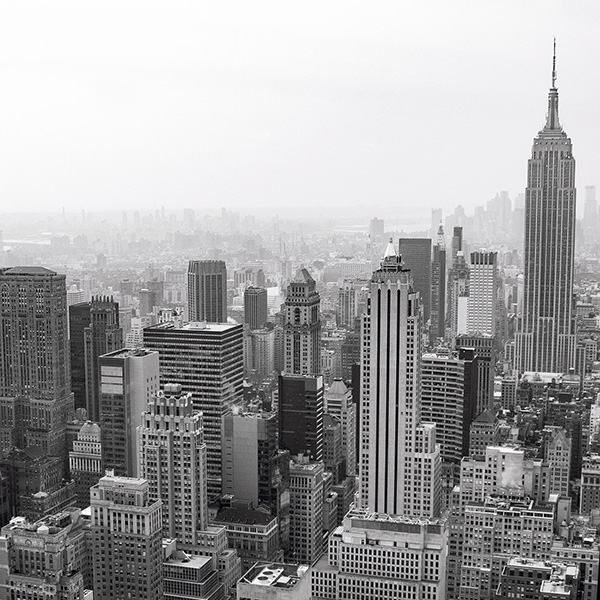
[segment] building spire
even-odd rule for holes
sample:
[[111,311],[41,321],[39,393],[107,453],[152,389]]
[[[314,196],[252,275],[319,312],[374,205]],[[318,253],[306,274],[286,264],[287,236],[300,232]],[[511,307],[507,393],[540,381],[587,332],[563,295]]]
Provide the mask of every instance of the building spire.
[[556,37],[554,37],[553,54],[553,58],[552,79],[552,89],[556,89],[556,84],[555,86],[556,78]]
[[556,87],[556,38],[554,38],[553,53],[552,82],[552,86],[550,89],[548,99],[548,108],[546,124],[543,131],[562,131],[559,121],[558,112],[558,91]]

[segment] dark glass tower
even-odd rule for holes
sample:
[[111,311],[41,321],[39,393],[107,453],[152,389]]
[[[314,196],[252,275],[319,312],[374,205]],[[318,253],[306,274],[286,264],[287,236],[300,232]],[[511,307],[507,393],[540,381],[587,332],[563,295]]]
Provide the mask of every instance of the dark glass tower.
[[190,261],[188,268],[188,296],[189,322],[227,323],[227,271],[225,262],[218,260],[202,260],[200,261]]
[[528,162],[525,215],[524,264],[524,300],[520,329],[516,337],[516,366],[521,371],[552,372],[565,372],[575,365],[575,325],[573,315],[573,288],[576,191],[575,186],[575,161],[573,157],[571,140],[560,126],[558,112],[558,91],[556,87],[555,53],[553,56],[552,86],[549,91],[546,123],[533,142],[532,155]]

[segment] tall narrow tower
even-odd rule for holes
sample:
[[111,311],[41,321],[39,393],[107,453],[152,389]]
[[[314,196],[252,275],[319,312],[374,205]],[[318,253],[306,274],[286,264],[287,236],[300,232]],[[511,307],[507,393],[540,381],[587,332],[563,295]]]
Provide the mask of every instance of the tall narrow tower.
[[296,276],[288,286],[286,299],[284,307],[284,347],[285,351],[284,370],[286,374],[313,375],[321,373],[320,354],[320,338],[321,332],[320,309],[320,297],[316,289],[316,282],[305,268],[299,270]]
[[227,323],[227,271],[225,262],[218,260],[203,260],[201,261],[190,261],[188,268],[188,297],[189,319],[192,323],[204,321],[211,323]]
[[390,240],[379,269],[373,273],[370,285],[370,299],[367,312],[363,317],[361,369],[362,390],[360,443],[361,447],[361,505],[378,513],[427,517],[439,515],[441,504],[441,465],[440,452],[436,445],[435,424],[421,424],[422,311],[418,292],[414,292],[411,272],[403,267],[401,259]]
[[524,302],[520,329],[516,337],[516,367],[522,371],[565,372],[575,364],[575,328],[573,314],[573,287],[576,189],[575,191],[575,161],[573,157],[571,140],[560,126],[558,112],[558,91],[556,87],[556,53],[554,52],[551,88],[549,92],[546,123],[533,142],[532,155],[528,162],[525,215],[524,263]]

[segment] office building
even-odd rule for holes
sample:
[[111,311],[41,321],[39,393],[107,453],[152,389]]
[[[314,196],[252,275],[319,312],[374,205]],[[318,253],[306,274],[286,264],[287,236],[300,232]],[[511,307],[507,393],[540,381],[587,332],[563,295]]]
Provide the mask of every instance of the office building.
[[99,360],[100,370],[100,421],[103,465],[105,469],[112,469],[117,475],[138,476],[138,463],[137,428],[142,422],[142,414],[159,389],[159,357],[156,351],[141,348],[131,349],[124,348],[101,356]]
[[549,467],[549,483],[548,494],[557,494],[565,497],[569,495],[570,470],[571,464],[572,441],[563,427],[546,425],[542,432],[544,459]]
[[485,598],[491,598],[498,587],[503,570],[511,557],[516,556],[526,559],[545,561],[550,560],[553,537],[554,513],[552,507],[538,506],[531,500],[509,500],[502,498],[488,497],[483,504],[469,504],[464,507],[464,535],[460,587],[460,598],[466,600]]
[[244,323],[248,325],[251,330],[259,329],[263,328],[268,319],[268,300],[266,288],[252,287],[248,287],[244,292]]
[[496,252],[472,252],[469,270],[469,287],[467,315],[467,333],[471,335],[486,336],[494,336],[496,332],[496,309],[498,293],[498,269]]
[[37,445],[45,455],[60,457],[66,473],[68,466],[68,450],[66,442],[66,425],[74,410],[71,388],[65,277],[42,267],[15,267],[0,269],[0,354],[3,358],[0,365],[0,408],[2,415],[0,426],[0,439],[2,454],[13,447],[24,448]]
[[324,395],[324,412],[340,419],[342,440],[342,450],[345,460],[347,476],[355,476],[357,472],[356,442],[357,436],[357,413],[356,406],[352,398],[352,392],[344,383],[341,379],[337,378],[333,382]]
[[443,225],[440,223],[437,234],[436,243],[433,247],[433,254],[431,270],[431,295],[430,341],[433,346],[438,338],[445,338],[446,313],[446,280],[447,276],[446,253]]
[[163,600],[162,535],[162,504],[160,500],[151,500],[148,482],[144,479],[114,476],[110,475],[101,478],[98,484],[91,489],[91,530],[93,565],[94,598],[100,600],[124,600],[130,598],[143,598],[147,600]]
[[465,260],[462,250],[459,250],[453,262],[453,267],[449,270],[448,279],[448,295],[447,320],[452,340],[458,335],[467,333],[467,329],[470,283],[470,278],[469,267]]
[[324,600],[353,600],[359,598],[384,598],[388,600],[403,600],[407,598],[418,600],[444,600],[446,596],[446,564],[448,529],[445,518],[418,518],[381,514],[374,514],[364,510],[353,510],[346,516],[342,527],[338,527],[330,537],[328,543],[328,552],[311,568],[311,587],[312,597]]
[[431,239],[427,238],[399,238],[399,252],[405,267],[411,271],[413,275],[413,286],[415,291],[419,292],[423,313],[424,323],[429,322],[431,309],[432,278],[432,246]]
[[324,467],[322,462],[309,461],[307,457],[300,457],[290,463],[290,521],[288,554],[289,560],[310,565],[318,559],[323,551],[323,531],[324,521],[323,516],[325,496],[324,491]]
[[190,261],[188,267],[188,312],[189,320],[193,322],[227,323],[227,269],[224,261],[218,260],[202,260],[200,261]]
[[521,371],[564,373],[575,366],[575,350],[576,344],[573,297],[576,192],[575,185],[575,164],[571,141],[560,125],[558,111],[558,95],[554,57],[551,86],[549,93],[546,123],[533,142],[532,155],[528,162],[525,215],[524,266],[524,301],[520,325],[516,338],[516,368]]
[[242,600],[305,600],[311,597],[311,577],[308,565],[266,562],[262,561],[257,563],[249,569],[237,583],[237,599]]
[[441,461],[458,465],[463,457],[469,454],[469,427],[475,418],[477,385],[477,374],[468,358],[463,359],[450,353],[445,354],[425,353],[422,360],[422,370],[421,417],[424,422],[436,423],[436,442],[440,445]]
[[10,523],[2,528],[0,538],[0,597],[9,599],[46,600],[52,598],[64,600],[78,600],[83,597],[84,584],[89,585],[89,558],[86,540],[86,527],[77,510],[73,510],[46,517],[36,522],[32,522],[22,517],[13,517]]
[[148,481],[150,501],[162,500],[163,537],[176,539],[184,544],[196,544],[196,531],[205,530],[208,523],[206,446],[203,440],[202,415],[194,409],[190,393],[182,393],[180,384],[166,384],[162,390],[153,395],[142,415],[141,424],[137,429],[139,466],[138,470],[139,476]]
[[468,351],[473,353],[477,358],[477,403],[475,414],[478,415],[485,410],[489,409],[493,411],[494,395],[494,381],[495,369],[497,361],[497,352],[495,344],[495,338],[488,335],[466,335],[458,335],[455,339],[455,348],[461,353]]
[[579,512],[584,515],[590,515],[591,511],[600,509],[600,455],[592,454],[583,457],[581,473],[581,484]]
[[321,360],[320,351],[321,345],[320,297],[316,289],[316,283],[307,270],[303,268],[299,270],[296,276],[290,283],[287,289],[286,299],[283,307],[284,317],[283,327],[284,331],[284,370],[285,374],[315,375],[321,372]]
[[279,541],[277,517],[264,511],[240,506],[232,506],[221,509],[212,520],[213,525],[225,527],[229,546],[236,549],[242,563],[242,572],[246,572],[250,567],[258,561],[283,561],[283,553]]
[[202,412],[203,417],[204,439],[207,446],[208,489],[210,497],[221,493],[221,467],[222,421],[224,416],[230,413],[233,405],[242,398],[243,368],[243,325],[193,322],[183,325],[178,319],[173,322],[155,325],[144,330],[144,347],[159,352],[160,384],[179,383],[183,393],[191,393],[194,408]]
[[349,329],[354,329],[355,320],[358,315],[358,294],[356,289],[352,282],[346,282],[343,287],[339,288],[338,295],[338,317],[337,321],[338,327],[343,327]]
[[312,460],[319,461],[323,459],[323,397],[324,389],[322,376],[296,375],[280,375],[279,380],[279,390],[278,394],[279,402],[279,444],[281,448],[289,451],[291,456],[302,454],[310,456]]
[[106,297],[93,297],[90,306],[90,321],[84,332],[85,355],[86,405],[89,420],[97,423],[100,419],[99,405],[100,381],[99,357],[123,347],[123,332],[119,324],[119,305],[110,298]]
[[451,247],[450,268],[453,269],[459,252],[464,252],[463,245],[463,227],[459,226],[453,226],[453,233],[451,243]]
[[71,477],[75,483],[75,492],[77,496],[76,506],[83,508],[90,506],[90,488],[98,483],[99,479],[104,475],[104,470],[102,458],[101,432],[99,425],[88,421],[82,425],[76,439],[73,443],[73,448],[69,453],[69,461]]
[[537,561],[519,557],[511,557],[503,568],[499,584],[494,597],[498,600],[512,600],[517,592],[521,598],[538,598],[542,600],[575,600],[578,595],[579,571],[578,567],[572,564],[567,564],[550,561]]
[[441,469],[440,450],[436,447],[435,424],[421,424],[421,388],[422,316],[419,295],[413,288],[411,272],[404,267],[390,240],[378,270],[373,273],[370,285],[370,305],[363,319],[361,380],[362,386],[360,439],[361,482],[360,505],[378,513],[411,516],[438,516],[441,508]]
[[74,397],[74,404],[75,408],[86,408],[86,358],[85,353],[86,345],[85,330],[90,324],[90,314],[91,302],[81,302],[68,306],[69,320],[69,333],[71,376],[71,387]]
[[191,600],[221,600],[224,596],[223,586],[219,579],[219,572],[214,568],[213,559],[209,556],[195,555],[178,547],[180,545],[176,539],[163,540],[163,580],[164,600],[180,600],[184,598]]
[[287,548],[289,525],[289,468],[290,452],[278,449],[278,417],[274,412],[237,412],[224,416],[222,465],[223,481],[223,494],[231,494],[236,498],[250,502],[253,507],[267,506],[273,515],[278,516],[280,532],[280,544]]

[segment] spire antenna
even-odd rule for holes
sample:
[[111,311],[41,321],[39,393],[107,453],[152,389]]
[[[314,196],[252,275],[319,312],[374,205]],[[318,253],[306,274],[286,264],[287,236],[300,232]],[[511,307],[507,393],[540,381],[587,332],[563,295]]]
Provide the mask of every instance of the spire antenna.
[[555,84],[556,80],[556,37],[554,37],[553,52],[553,58],[552,79],[552,88],[554,89],[556,88]]

